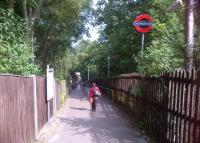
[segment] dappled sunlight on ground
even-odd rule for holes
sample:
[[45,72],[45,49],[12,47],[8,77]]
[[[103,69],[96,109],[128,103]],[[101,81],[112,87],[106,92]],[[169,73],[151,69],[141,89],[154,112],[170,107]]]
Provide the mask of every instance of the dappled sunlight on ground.
[[48,143],[147,143],[142,135],[141,135],[134,129],[130,127],[126,119],[122,117],[118,110],[107,98],[103,97],[99,99],[96,112],[91,112],[90,105],[87,98],[87,89],[77,90],[72,91],[72,93],[62,114],[55,117],[60,120],[60,124],[55,135],[50,139]]

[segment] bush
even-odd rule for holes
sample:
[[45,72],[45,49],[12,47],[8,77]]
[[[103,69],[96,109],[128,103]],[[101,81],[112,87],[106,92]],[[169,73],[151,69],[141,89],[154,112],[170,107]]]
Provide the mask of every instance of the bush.
[[173,13],[171,15],[171,12],[168,16],[168,20],[165,22],[160,22],[159,20],[155,20],[155,25],[151,35],[155,38],[149,43],[149,47],[146,48],[144,52],[144,57],[137,57],[136,59],[138,63],[138,71],[147,74],[157,74],[164,71],[170,71],[178,69],[183,67],[184,59],[184,30],[183,26],[179,20],[177,15]]
[[7,10],[0,8],[0,16],[1,14],[0,21],[0,69],[0,73],[16,74],[25,75],[31,74],[35,74],[39,73],[39,67],[31,62],[34,56],[32,46],[32,40],[28,33],[30,32],[28,28],[29,27],[27,22],[15,15],[13,11],[11,10]]
[[162,43],[162,41],[155,41],[151,46],[147,48],[144,54],[144,55],[143,59],[141,56],[139,59],[138,68],[140,72],[148,74],[155,74],[160,73],[164,71],[171,71],[176,69],[182,67],[183,63],[183,59],[178,56],[177,57],[177,52],[173,49],[167,44],[166,43]]

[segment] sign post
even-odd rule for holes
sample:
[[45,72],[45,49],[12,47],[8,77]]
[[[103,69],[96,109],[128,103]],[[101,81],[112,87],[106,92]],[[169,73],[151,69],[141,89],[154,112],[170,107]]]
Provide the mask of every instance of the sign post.
[[[50,121],[51,115],[50,100],[54,98],[54,70],[49,68],[49,65],[47,65],[46,74],[46,78],[47,78],[46,82],[47,88],[47,99],[46,97],[47,103],[47,115],[48,121]],[[56,103],[55,101],[54,103]]]
[[144,33],[142,33],[142,37],[141,44],[142,45],[141,48],[141,55],[143,58],[144,50]]
[[51,100],[54,96],[54,70],[50,68],[49,69],[49,65],[47,65],[47,74],[46,72],[47,76],[47,101]]
[[147,14],[142,14],[138,16],[137,16],[134,22],[133,21],[133,26],[135,26],[136,30],[142,34],[141,47],[141,55],[143,58],[144,48],[144,33],[150,32],[152,28],[153,23],[152,22],[152,18]]

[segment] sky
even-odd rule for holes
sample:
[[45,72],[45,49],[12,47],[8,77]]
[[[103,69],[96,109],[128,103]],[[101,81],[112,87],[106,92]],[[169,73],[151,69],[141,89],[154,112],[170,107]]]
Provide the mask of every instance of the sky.
[[95,26],[94,28],[92,25],[88,25],[89,29],[89,31],[90,37],[88,37],[85,35],[83,35],[83,39],[86,40],[94,41],[98,40],[98,39],[100,35],[98,32],[99,31],[99,27]]

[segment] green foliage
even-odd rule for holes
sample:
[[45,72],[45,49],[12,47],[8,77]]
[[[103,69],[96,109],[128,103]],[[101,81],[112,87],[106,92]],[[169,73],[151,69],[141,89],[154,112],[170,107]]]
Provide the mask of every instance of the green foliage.
[[73,59],[76,61],[75,64],[74,70],[76,71],[80,71],[83,79],[87,79],[88,65],[90,69],[90,77],[92,76],[96,76],[98,74],[97,71],[96,61],[98,61],[100,60],[97,60],[97,56],[101,55],[100,54],[96,52],[98,48],[98,43],[94,43],[87,41],[83,41],[85,40],[81,41],[80,41],[78,45],[75,48],[75,53],[74,57],[76,57],[76,59]]
[[27,5],[34,8],[36,7],[39,0],[27,0]]
[[[15,14],[22,17],[27,14],[29,22],[28,24],[18,17],[15,19],[13,12],[6,12],[11,16],[1,18],[1,33],[0,50],[2,59],[0,66],[1,72],[12,72],[14,68],[16,73],[27,74],[31,72],[38,72],[37,68],[30,62],[33,57],[31,46],[35,46],[36,63],[44,69],[48,63],[55,69],[56,78],[63,79],[67,77],[72,70],[76,70],[81,71],[83,76],[87,77],[87,69],[89,65],[92,77],[107,77],[107,72],[108,56],[110,56],[110,72],[111,76],[118,75],[122,73],[139,72],[150,74],[155,74],[164,71],[174,70],[182,67],[183,63],[184,44],[183,19],[183,9],[180,9],[175,12],[171,12],[167,11],[168,7],[172,4],[173,0],[137,0],[129,3],[125,0],[99,0],[97,10],[93,10],[89,9],[91,0],[51,0],[43,1],[42,6],[40,4],[43,0],[22,0],[18,1],[12,0],[4,0],[1,4],[8,8],[13,9]],[[152,31],[145,35],[145,50],[143,59],[140,56],[141,38],[141,34],[137,32],[133,28],[132,23],[136,16],[143,12],[148,13],[152,16],[154,23],[154,27]],[[76,48],[76,52],[74,55],[71,43],[79,39],[82,33],[87,33],[85,27],[87,20],[96,18],[96,24],[104,24],[101,33],[100,42],[94,42],[82,41]],[[36,40],[32,42],[32,35]],[[92,12],[94,17],[90,17]],[[16,60],[18,58],[21,60]]]
[[[95,12],[97,19],[96,24],[104,24],[105,28],[101,32],[100,42],[92,42],[84,41],[80,42],[77,48],[76,53],[77,58],[75,63],[77,64],[75,70],[81,71],[85,78],[87,77],[87,71],[88,65],[90,68],[90,74],[94,74],[96,78],[103,78],[107,77],[107,66],[108,62],[107,59],[110,55],[110,72],[111,76],[118,75],[122,73],[139,72],[150,74],[155,74],[159,73],[163,71],[170,71],[179,68],[183,67],[184,51],[184,46],[183,9],[180,9],[175,12],[171,12],[167,11],[168,7],[172,4],[173,0],[158,0],[160,1],[154,0],[149,1],[147,0],[135,1],[132,3],[127,4],[126,1],[104,0],[99,0],[98,8]],[[153,26],[153,30],[149,33],[145,34],[145,46],[144,57],[142,58],[140,53],[141,45],[141,34],[137,32],[133,28],[132,23],[136,16],[143,12],[148,13],[152,16],[154,25]]]
[[152,74],[156,74],[160,73],[164,71],[171,71],[175,69],[179,68],[183,66],[183,59],[178,57],[176,51],[177,50],[172,49],[169,44],[167,44],[162,41],[154,41],[151,46],[146,49],[143,58],[141,57],[139,58],[138,69],[141,73]]
[[49,64],[54,68],[57,79],[64,79],[71,70],[74,63],[71,45],[73,41],[72,39],[78,38],[80,34],[84,32],[84,25],[85,21],[81,15],[84,10],[89,6],[89,0],[78,0],[80,1],[74,0],[50,0],[44,2],[43,8],[41,12],[40,21],[36,23],[35,28],[35,35],[37,39],[36,42],[40,45],[37,49],[36,54],[37,63],[44,67]]
[[[158,73],[162,71],[167,71],[172,70],[183,67],[184,48],[184,44],[183,13],[183,9],[176,10],[176,13],[167,11],[168,7],[173,3],[173,0],[158,0],[147,1],[143,0],[127,4],[126,1],[120,1],[108,0],[108,2],[101,0],[99,3],[99,8],[96,14],[98,17],[98,23],[105,23],[105,29],[101,32],[102,39],[107,39],[111,46],[108,50],[111,57],[111,64],[112,68],[111,73],[113,75],[117,75],[123,73],[127,73],[134,72],[138,71],[144,73],[153,74]],[[154,24],[153,29],[149,34],[145,34],[145,47],[144,58],[140,57],[141,38],[141,34],[137,32],[133,29],[132,23],[138,14],[142,13],[144,12],[150,14],[153,19]],[[101,8],[104,4],[105,8]]]
[[[3,42],[0,42],[3,47],[0,51],[2,51],[0,56],[4,58],[1,62],[0,68],[2,72],[13,72],[13,69],[15,69],[14,73],[23,74],[27,74],[31,71],[37,72],[35,65],[26,63],[27,59],[31,63],[33,57],[35,54],[35,61],[39,66],[43,68],[43,74],[45,71],[46,65],[49,64],[53,67],[55,72],[56,78],[61,79],[67,78],[74,64],[73,55],[71,47],[71,43],[75,40],[72,39],[78,39],[81,33],[86,32],[84,28],[85,23],[87,19],[85,15],[89,13],[90,0],[23,0],[4,0],[0,2],[0,7],[4,9],[10,9],[9,15],[12,15],[12,17],[4,17],[0,20],[3,28],[2,31],[6,31],[6,33],[2,34],[3,38]],[[22,55],[28,55],[26,56],[19,57]],[[13,48],[6,48],[11,47]]]
[[65,54],[62,58],[57,55],[54,60],[53,60],[51,64],[55,70],[55,75],[56,79],[67,79],[65,78],[69,79],[70,77],[71,71],[73,70],[74,66],[76,63],[76,58],[73,52],[71,51],[66,51],[66,56]]
[[144,86],[140,81],[136,86],[132,87],[132,89],[130,91],[130,95],[135,96],[142,96],[143,93],[144,95]]
[[25,75],[32,74],[36,73],[35,74],[39,73],[39,69],[36,65],[32,63],[32,60],[34,56],[32,52],[32,47],[30,38],[27,35],[28,26],[26,22],[20,18],[15,15],[14,14],[12,10],[6,10],[0,9],[0,16],[1,14],[0,21],[0,69],[0,73],[5,73],[20,74]]
[[167,15],[166,15],[165,19],[168,19],[164,22],[160,22],[162,21],[158,19],[155,19],[156,23],[153,30],[151,36],[155,38],[149,44],[150,46],[146,48],[143,59],[139,54],[137,61],[138,61],[138,71],[143,73],[152,74],[157,74],[164,71],[171,71],[183,67],[184,59],[183,50],[184,52],[184,31],[183,26],[181,22],[175,13],[171,13]]

